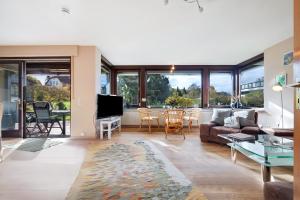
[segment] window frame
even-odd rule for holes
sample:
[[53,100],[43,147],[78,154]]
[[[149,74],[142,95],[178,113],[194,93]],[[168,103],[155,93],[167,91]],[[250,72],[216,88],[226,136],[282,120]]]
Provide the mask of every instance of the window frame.
[[232,95],[236,96],[236,90],[237,92],[235,84],[236,82],[236,74],[234,70],[209,70],[208,77],[208,90],[207,88],[208,101],[207,99],[208,106],[206,107],[211,108],[230,108],[230,104],[228,105],[216,106],[218,105],[210,105],[210,88],[211,84],[210,80],[212,72],[213,73],[217,73],[230,74],[232,77]]
[[[194,73],[198,75],[200,75],[201,79],[201,96],[198,98],[201,98],[200,104],[202,105],[196,108],[203,108],[203,75],[203,69],[201,68],[202,69],[186,70],[178,70],[174,71],[175,75],[177,73],[188,73],[192,74]],[[159,73],[166,73],[166,74],[171,70],[161,69],[157,69],[155,70],[149,69],[145,71],[145,81],[144,85],[145,89],[145,98],[147,99],[147,75],[150,73],[154,73],[152,74]],[[153,108],[162,108],[164,107],[152,106],[150,107]],[[145,106],[149,106],[147,104],[147,101],[146,99]],[[190,108],[192,108],[191,106]]]
[[[243,65],[238,67],[238,73],[237,71],[238,79],[237,85],[239,98],[241,99],[241,87],[240,89],[241,83],[241,73],[244,71],[252,69],[258,67],[253,65],[260,62],[263,62],[263,66],[265,69],[264,60],[264,55],[262,54],[259,55],[249,60],[249,62],[246,61]],[[265,102],[264,102],[262,107],[248,107],[251,108],[264,108],[265,106]],[[263,94],[264,94],[265,88],[264,89],[265,82],[263,82],[263,87],[262,85],[263,90]],[[264,75],[265,77],[265,74]],[[248,86],[247,87],[248,89]]]
[[[146,74],[148,71],[155,72],[163,72],[170,71],[172,65],[114,65],[111,69],[112,73],[111,78],[111,94],[117,95],[117,74],[121,72],[139,72],[139,81],[140,79],[139,86],[139,97],[140,103],[139,107],[146,107],[146,102],[141,100],[146,97]],[[202,85],[201,108],[210,109],[208,106],[209,100],[209,72],[214,71],[229,72],[233,74],[233,78],[234,82],[233,81],[234,94],[236,94],[236,90],[237,86],[235,85],[238,78],[237,74],[238,70],[237,69],[237,65],[175,65],[175,72],[189,71],[190,72],[196,71],[201,72],[202,78]]]
[[[108,73],[109,83],[110,86],[108,94],[103,94],[106,95],[110,95],[112,91],[112,73],[111,69],[107,67],[104,65],[102,65],[100,71],[100,82],[101,82],[101,80],[102,70],[107,72]],[[100,91],[101,95],[102,93],[102,83],[99,84],[101,85]]]

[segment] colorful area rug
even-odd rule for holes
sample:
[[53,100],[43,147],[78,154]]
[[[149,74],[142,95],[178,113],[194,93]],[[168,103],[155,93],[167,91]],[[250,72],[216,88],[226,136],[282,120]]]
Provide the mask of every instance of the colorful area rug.
[[108,199],[149,199],[158,200],[162,199],[169,200],[202,200],[206,199],[203,194],[192,186],[190,181],[152,144],[152,143],[138,140],[131,144],[115,144],[109,143],[104,146],[93,145],[89,148],[86,159],[75,182],[69,192],[67,199],[71,200],[78,199],[82,200],[85,199],[93,200]]

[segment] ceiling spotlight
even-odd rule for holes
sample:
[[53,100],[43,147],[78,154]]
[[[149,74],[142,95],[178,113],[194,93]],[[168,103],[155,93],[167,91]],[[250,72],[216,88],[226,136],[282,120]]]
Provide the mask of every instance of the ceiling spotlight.
[[61,11],[65,14],[71,14],[70,10],[68,8],[64,7],[62,7]]

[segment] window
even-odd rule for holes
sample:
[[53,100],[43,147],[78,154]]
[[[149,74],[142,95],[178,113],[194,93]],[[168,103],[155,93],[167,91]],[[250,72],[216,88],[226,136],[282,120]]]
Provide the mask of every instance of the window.
[[212,107],[225,107],[229,106],[231,101],[231,97],[233,94],[233,78],[232,73],[228,72],[211,72],[209,78],[210,82],[209,95],[209,106]]
[[101,94],[110,94],[110,72],[104,68],[102,66],[101,71]]
[[264,107],[264,66],[263,61],[256,63],[249,66],[244,70],[240,72],[240,90],[241,102],[243,106],[248,107]]
[[165,101],[168,97],[173,96],[179,96],[189,98],[191,103],[192,104],[188,106],[198,107],[202,107],[202,96],[201,92],[202,84],[202,76],[200,71],[194,72],[176,72],[171,74],[167,72],[148,72],[146,79],[146,88],[147,106],[154,107],[162,107],[166,105]]
[[136,72],[129,72],[127,73],[118,73],[117,76],[117,94],[123,96],[124,100],[124,106],[127,108],[133,107],[137,107],[139,104],[139,74]]

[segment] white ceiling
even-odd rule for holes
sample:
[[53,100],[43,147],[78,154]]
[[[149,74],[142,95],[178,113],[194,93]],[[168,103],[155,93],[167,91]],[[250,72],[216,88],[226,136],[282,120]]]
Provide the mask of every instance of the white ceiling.
[[[236,64],[263,52],[267,48],[293,35],[293,0],[200,0],[205,12],[199,13],[195,4],[189,4],[181,0],[170,0],[169,5],[165,6],[163,0],[0,0],[0,45],[49,44],[63,44],[96,45],[113,64],[203,64]],[[71,11],[71,16],[61,13],[61,6],[67,6]]]

